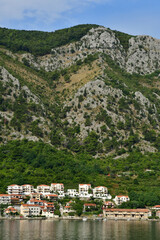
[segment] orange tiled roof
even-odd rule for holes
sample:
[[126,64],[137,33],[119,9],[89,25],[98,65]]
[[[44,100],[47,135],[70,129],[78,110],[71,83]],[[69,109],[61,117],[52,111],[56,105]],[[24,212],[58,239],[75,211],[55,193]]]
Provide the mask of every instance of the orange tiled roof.
[[150,211],[149,209],[108,209],[110,208],[106,209],[103,211],[110,212],[146,212],[146,213]]
[[9,208],[5,209],[5,211],[17,212],[17,210],[16,209],[12,207],[7,207]]
[[81,185],[86,185],[91,186],[91,184],[78,184]]
[[110,201],[106,201],[105,204],[112,204],[114,203]]
[[56,194],[49,194],[45,196],[49,196],[58,197],[58,195]]
[[35,204],[22,204],[23,207],[41,207],[39,205]]
[[6,196],[10,196],[12,195],[6,194],[0,194],[0,197]]
[[127,196],[123,195],[119,195],[116,197],[123,197],[130,198]]
[[31,199],[30,202],[39,202],[46,203],[46,201],[44,200]]
[[24,195],[18,194],[10,194],[10,196],[18,196],[22,197]]

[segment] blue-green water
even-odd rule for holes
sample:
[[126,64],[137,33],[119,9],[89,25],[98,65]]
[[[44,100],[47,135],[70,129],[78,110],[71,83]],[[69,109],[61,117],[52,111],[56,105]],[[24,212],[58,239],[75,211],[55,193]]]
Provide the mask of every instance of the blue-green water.
[[85,221],[87,222],[72,220],[61,220],[57,221],[47,220],[20,220],[22,221],[14,220],[4,220],[0,222],[0,240],[81,240],[85,239],[86,240],[152,240],[160,240],[160,222],[135,221],[105,221],[107,222],[99,221]]

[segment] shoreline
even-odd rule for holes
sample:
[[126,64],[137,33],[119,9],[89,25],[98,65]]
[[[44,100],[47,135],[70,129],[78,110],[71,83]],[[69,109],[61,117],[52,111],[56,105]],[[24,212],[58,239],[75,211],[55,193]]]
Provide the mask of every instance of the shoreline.
[[[57,217],[53,218],[39,217],[30,218],[10,217],[0,217],[0,220],[19,220],[17,221],[23,220],[27,220],[31,221],[36,220],[47,220],[51,221],[68,220],[79,220],[84,221],[83,219],[85,217]],[[99,218],[93,218],[89,217],[91,218],[87,218],[85,221],[99,221],[103,222],[112,221],[118,222],[116,221],[127,221],[125,222],[131,221],[135,222],[136,221],[140,222],[141,221],[158,222],[160,222],[160,219],[121,219],[123,218],[115,219]]]

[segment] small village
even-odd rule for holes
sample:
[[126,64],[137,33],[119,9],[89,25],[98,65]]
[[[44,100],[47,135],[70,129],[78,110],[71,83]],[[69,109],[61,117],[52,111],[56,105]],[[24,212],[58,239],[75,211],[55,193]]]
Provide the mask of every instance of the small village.
[[153,212],[155,219],[159,219],[160,215],[160,204],[150,208],[136,209],[126,209],[120,208],[121,204],[130,200],[128,196],[118,195],[113,198],[108,192],[107,187],[103,186],[98,186],[94,188],[91,187],[91,184],[79,184],[79,189],[70,189],[64,190],[64,183],[52,183],[50,186],[45,184],[39,185],[35,188],[31,184],[19,185],[13,184],[7,187],[7,194],[0,194],[1,218],[20,218],[18,219],[34,218],[49,219],[47,218],[76,219],[81,219],[85,220],[90,219],[100,219],[105,220],[110,219],[119,220],[117,219],[130,220],[147,220],[153,218]]

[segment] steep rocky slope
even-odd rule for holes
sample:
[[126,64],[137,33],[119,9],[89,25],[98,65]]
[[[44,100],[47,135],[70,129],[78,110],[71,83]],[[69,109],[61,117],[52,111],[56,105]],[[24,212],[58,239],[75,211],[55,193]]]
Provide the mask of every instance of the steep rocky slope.
[[48,52],[42,56],[36,56],[28,52],[12,52],[4,47],[0,49],[0,84],[1,95],[0,99],[1,105],[0,113],[1,119],[1,142],[5,142],[9,140],[25,138],[36,141],[40,139],[53,145],[59,148],[67,148],[74,152],[87,152],[96,156],[100,155],[113,154],[119,155],[135,150],[145,152],[147,151],[154,152],[159,150],[160,128],[159,119],[160,105],[160,40],[147,36],[132,36],[115,31],[102,27],[93,27],[83,36],[79,40],[56,47],[50,49],[50,55]]
[[100,27],[92,29],[83,37],[78,42],[72,43],[68,45],[57,48],[51,50],[51,54],[36,59],[30,54],[22,54],[21,58],[26,58],[29,62],[31,64],[37,68],[43,67],[47,71],[52,71],[56,69],[65,68],[70,66],[76,62],[76,61],[85,59],[89,54],[102,53],[107,54],[123,68],[128,72],[131,73],[146,74],[151,73],[160,68],[160,40],[153,38],[149,36],[131,36],[128,43],[128,49],[126,50],[123,45],[121,45],[120,39],[116,37],[116,34],[112,31],[103,27]]

